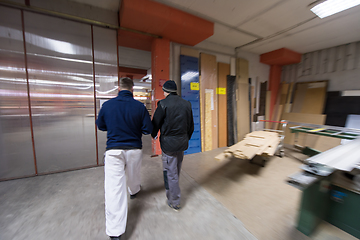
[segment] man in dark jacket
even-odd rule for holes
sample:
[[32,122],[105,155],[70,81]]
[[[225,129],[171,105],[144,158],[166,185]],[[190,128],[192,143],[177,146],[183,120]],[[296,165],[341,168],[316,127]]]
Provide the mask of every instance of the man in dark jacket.
[[138,101],[133,98],[133,90],[134,82],[129,78],[120,79],[118,96],[109,100],[103,104],[96,121],[98,128],[103,131],[107,131],[107,145],[105,155],[105,164],[104,168],[105,174],[105,203],[106,225],[106,233],[112,239],[120,239],[120,236],[125,232],[127,219],[127,188],[132,199],[140,190],[140,174],[142,158],[142,134],[150,134],[152,130],[152,124],[148,112],[143,103]]
[[159,101],[152,120],[153,126],[152,137],[156,138],[160,128],[160,143],[162,151],[163,171],[168,206],[177,211],[180,210],[180,196],[179,177],[184,154],[184,152],[188,147],[188,143],[194,130],[193,116],[190,102],[183,99],[176,94],[177,88],[176,83],[171,80],[164,83],[163,88],[165,99]]

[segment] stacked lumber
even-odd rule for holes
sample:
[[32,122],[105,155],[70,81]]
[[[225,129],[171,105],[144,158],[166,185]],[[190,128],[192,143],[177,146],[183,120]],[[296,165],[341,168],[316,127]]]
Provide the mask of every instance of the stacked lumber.
[[243,140],[232,146],[228,148],[222,153],[216,156],[215,159],[219,160],[223,160],[232,156],[236,158],[243,159],[252,159],[256,155],[262,155],[273,156],[275,152],[280,141],[279,136],[277,132],[261,131],[253,131],[255,132],[248,133]]

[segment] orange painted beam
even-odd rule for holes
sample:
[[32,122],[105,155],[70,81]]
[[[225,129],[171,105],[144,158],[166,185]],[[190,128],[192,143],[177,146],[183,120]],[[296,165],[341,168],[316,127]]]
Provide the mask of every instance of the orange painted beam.
[[123,0],[120,12],[120,26],[136,30],[161,36],[171,41],[192,46],[196,45],[214,34],[214,23],[190,14],[165,5],[154,1],[146,0]]
[[134,74],[145,75],[143,76],[147,75],[147,70],[145,69],[132,68],[126,67],[119,67],[119,71],[122,72],[130,74]]
[[283,48],[276,50],[266,53],[260,55],[260,62],[265,64],[274,65],[286,65],[298,63],[301,61],[301,54],[286,48]]
[[269,84],[269,90],[271,91],[270,110],[270,116],[269,114],[270,119],[268,120],[272,120],[272,116],[275,104],[276,104],[277,96],[279,88],[281,77],[282,66],[280,65],[271,65],[270,69]]
[[[170,54],[170,39],[153,39],[151,55],[152,59],[152,82],[151,86],[152,90],[152,117],[157,107],[157,102],[162,99],[164,99],[164,94],[162,88],[163,83],[169,79],[170,67],[169,69],[170,60],[169,62]],[[152,139],[152,148],[154,154],[161,154],[161,150],[159,141],[159,137],[157,140]]]
[[118,30],[118,45],[121,46],[126,47],[133,48],[146,51],[151,51],[151,49],[153,37],[141,34],[123,30]]

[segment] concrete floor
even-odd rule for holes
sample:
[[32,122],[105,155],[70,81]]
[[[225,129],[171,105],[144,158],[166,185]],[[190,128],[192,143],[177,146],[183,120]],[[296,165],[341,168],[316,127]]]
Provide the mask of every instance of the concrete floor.
[[[103,181],[104,175],[102,167],[16,180],[0,182],[0,240],[32,239],[36,240],[49,239],[53,240],[76,239],[108,239],[105,233],[104,198]],[[145,149],[142,171],[142,190],[134,200],[129,200],[129,210],[127,230],[123,239],[219,239],[257,239],[248,232],[240,220],[234,217],[228,210],[184,172],[181,175],[182,202],[183,208],[180,212],[175,212],[166,205],[166,199],[163,185],[161,157],[151,158],[147,149]]]
[[313,234],[309,237],[303,234],[296,229],[296,224],[302,191],[285,183],[288,176],[299,171],[302,163],[293,157],[287,157],[290,153],[300,159],[308,158],[300,153],[290,152],[286,149],[286,156],[282,158],[275,156],[268,160],[264,168],[259,165],[263,159],[258,156],[254,158],[252,163],[248,160],[242,160],[234,158],[222,161],[217,161],[213,158],[227,148],[220,148],[211,151],[189,155],[186,162],[183,166],[183,170],[222,204],[234,214],[255,237],[261,240],[311,240],[355,240],[356,238],[326,222],[322,222]]
[[[142,173],[142,190],[136,199],[129,201],[129,212],[127,229],[123,239],[157,240],[168,239],[219,239],[302,240],[351,240],[355,238],[325,222],[310,239],[295,229],[295,222],[300,192],[296,189],[289,186],[284,182],[288,173],[296,172],[301,162],[288,158],[274,158],[263,168],[243,160],[234,160],[219,162],[213,159],[222,149],[185,156],[180,182],[183,209],[178,213],[167,207],[163,182],[160,156],[151,158],[150,138],[144,137],[144,155]],[[61,239],[108,239],[105,233],[104,198],[103,180],[104,176],[103,167],[88,169],[10,181],[0,182],[0,240],[33,239],[39,240],[46,239],[54,240]]]

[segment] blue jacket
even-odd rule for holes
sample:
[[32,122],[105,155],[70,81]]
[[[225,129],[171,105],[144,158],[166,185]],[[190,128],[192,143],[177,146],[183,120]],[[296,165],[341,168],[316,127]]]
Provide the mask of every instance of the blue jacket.
[[96,123],[99,129],[103,131],[107,131],[107,149],[124,149],[135,148],[142,149],[142,134],[150,134],[153,128],[149,114],[143,103],[138,101],[133,98],[133,94],[129,90],[124,90],[119,92],[117,97],[111,99],[105,102],[100,110]]

